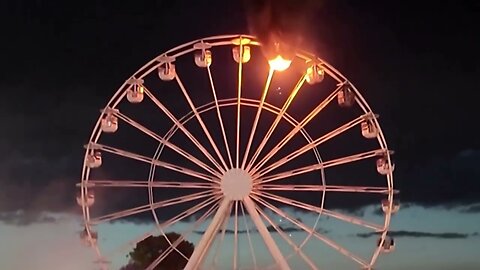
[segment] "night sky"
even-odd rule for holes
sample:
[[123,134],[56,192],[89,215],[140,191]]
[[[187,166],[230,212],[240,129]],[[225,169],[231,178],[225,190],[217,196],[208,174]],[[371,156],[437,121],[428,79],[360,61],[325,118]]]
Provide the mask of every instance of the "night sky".
[[[463,256],[475,242],[480,244],[480,165],[480,136],[477,125],[480,83],[480,30],[480,2],[471,0],[429,3],[418,1],[342,1],[322,0],[305,3],[291,10],[284,0],[275,11],[279,25],[291,33],[298,29],[298,45],[314,52],[337,68],[355,84],[380,118],[390,148],[395,150],[395,185],[401,192],[399,197],[406,210],[398,216],[397,237],[432,242],[424,247],[439,246],[438,251],[414,258],[401,250],[384,260],[386,269],[404,269],[408,266],[424,269],[438,269],[438,264],[428,262],[437,255],[451,254],[451,239],[466,241],[457,243],[458,260],[453,259],[449,269],[479,269],[478,256]],[[50,230],[80,230],[70,219],[80,213],[75,203],[75,183],[79,182],[85,144],[98,116],[98,111],[125,80],[142,65],[162,52],[184,42],[207,36],[222,34],[251,33],[258,31],[252,23],[254,1],[141,1],[106,3],[37,0],[33,1],[3,1],[0,5],[0,21],[2,37],[0,44],[0,88],[2,92],[0,99],[0,182],[0,269],[35,269],[30,266],[9,262],[7,258],[23,253],[27,247],[41,248],[34,235],[17,242],[13,249],[7,248],[4,240],[13,239],[15,235],[48,234]],[[409,263],[397,268],[391,266],[410,259]],[[89,255],[82,253],[81,258],[90,259]],[[52,241],[58,248],[62,245]]]

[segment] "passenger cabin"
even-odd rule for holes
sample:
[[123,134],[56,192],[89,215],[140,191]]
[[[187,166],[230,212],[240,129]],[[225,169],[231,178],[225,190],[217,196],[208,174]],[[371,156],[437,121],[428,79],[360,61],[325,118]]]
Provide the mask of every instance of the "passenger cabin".
[[104,116],[101,122],[101,128],[103,132],[108,133],[113,133],[117,131],[118,129],[118,118],[112,113],[114,112],[107,112]]
[[366,120],[361,123],[361,128],[362,136],[368,139],[372,139],[377,137],[378,135],[378,130],[375,124],[372,120]]
[[313,65],[307,68],[306,77],[306,79],[307,83],[311,84],[311,85],[322,82],[325,76],[325,72],[324,68],[317,64],[313,64]]
[[138,79],[132,78],[126,83],[130,84],[130,87],[127,91],[127,100],[131,103],[139,103],[143,101],[144,96],[144,92],[145,90],[143,85],[144,81],[143,79]]
[[144,87],[142,86],[135,86],[130,89],[127,90],[127,99],[130,103],[134,103],[133,104],[142,102],[144,97]]
[[212,54],[210,50],[203,50],[196,52],[194,57],[195,63],[198,67],[205,68],[210,66],[212,62]]
[[169,81],[173,80],[176,76],[176,74],[175,65],[171,62],[167,62],[162,65],[163,66],[158,67],[158,74],[159,78],[163,81]]
[[394,169],[394,165],[392,163],[391,167],[386,157],[378,158],[376,162],[377,172],[382,175],[386,175],[392,173]]
[[94,152],[87,155],[86,159],[86,163],[87,167],[91,168],[91,169],[100,167],[102,164],[102,155],[100,151],[94,151]]
[[382,209],[384,213],[389,213],[393,214],[399,211],[400,206],[399,202],[394,200],[392,203],[392,207],[390,210],[390,201],[387,199],[383,199],[381,203]]
[[355,95],[353,91],[351,89],[349,84],[347,83],[346,83],[342,85],[337,95],[337,101],[340,107],[351,107],[355,102]]
[[77,204],[81,207],[92,207],[95,202],[95,197],[93,192],[91,191],[86,194],[84,200],[82,200],[82,198],[81,194],[78,194],[76,198],[77,202]]
[[90,229],[90,237],[86,228],[80,233],[80,237],[83,244],[87,246],[91,246],[96,244],[98,239],[98,233]]
[[237,46],[233,47],[232,52],[233,57],[235,61],[235,62],[239,63],[240,58],[242,59],[242,63],[246,63],[250,61],[251,57],[251,51],[250,46],[246,45],[244,45],[242,46],[243,54],[241,58],[240,55],[240,46]]
[[[381,247],[381,251],[385,253],[389,253],[395,250],[395,243],[393,238],[387,235]],[[377,242],[377,245],[380,246],[381,242],[382,239],[380,237]]]

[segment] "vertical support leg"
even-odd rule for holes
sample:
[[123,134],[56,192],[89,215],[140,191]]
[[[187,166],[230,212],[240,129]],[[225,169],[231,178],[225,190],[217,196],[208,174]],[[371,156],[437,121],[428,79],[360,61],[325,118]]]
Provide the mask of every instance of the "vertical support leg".
[[248,195],[243,201],[248,212],[252,220],[256,226],[266,245],[272,256],[276,262],[280,270],[291,270],[285,258],[280,250],[276,244],[270,233],[261,219],[261,218],[255,207],[255,204]]
[[199,267],[213,240],[217,234],[219,229],[225,218],[229,218],[228,217],[230,213],[228,212],[229,208],[230,200],[224,198],[220,203],[219,208],[213,218],[211,223],[205,232],[190,258],[185,266],[184,270],[195,270]]

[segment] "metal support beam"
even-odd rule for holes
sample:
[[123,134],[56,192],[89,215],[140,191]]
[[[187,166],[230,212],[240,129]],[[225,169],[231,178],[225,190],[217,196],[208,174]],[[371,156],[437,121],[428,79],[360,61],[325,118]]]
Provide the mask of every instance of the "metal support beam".
[[218,231],[225,218],[229,218],[228,217],[230,213],[228,212],[229,208],[230,200],[226,199],[223,199],[220,204],[219,208],[213,218],[211,223],[205,232],[187,263],[184,270],[194,270],[198,269],[201,263]]
[[285,258],[275,242],[267,228],[263,222],[260,216],[255,207],[255,204],[250,197],[246,196],[243,201],[246,208],[252,220],[256,226],[266,245],[272,256],[276,262],[280,270],[291,270]]

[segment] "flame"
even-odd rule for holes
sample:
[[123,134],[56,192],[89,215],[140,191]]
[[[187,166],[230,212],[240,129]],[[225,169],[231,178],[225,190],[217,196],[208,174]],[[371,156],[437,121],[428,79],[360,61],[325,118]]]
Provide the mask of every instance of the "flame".
[[277,55],[275,58],[271,59],[268,61],[271,69],[275,70],[276,71],[283,71],[287,69],[288,69],[291,64],[292,60],[286,59],[281,56],[282,55]]

